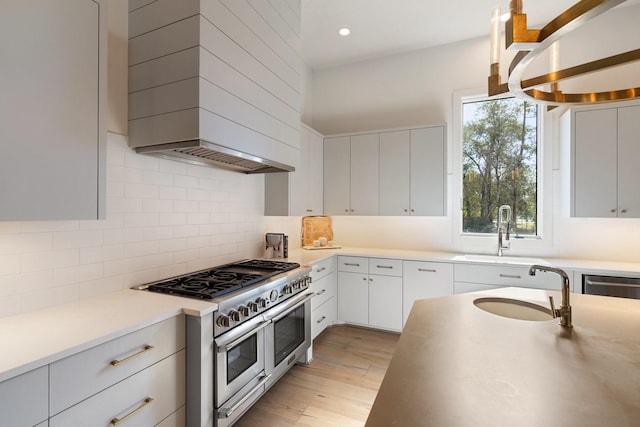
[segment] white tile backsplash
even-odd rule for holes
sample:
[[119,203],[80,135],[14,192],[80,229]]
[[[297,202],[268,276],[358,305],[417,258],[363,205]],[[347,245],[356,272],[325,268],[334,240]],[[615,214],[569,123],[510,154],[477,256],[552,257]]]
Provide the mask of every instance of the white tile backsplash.
[[121,289],[235,260],[260,256],[264,224],[263,210],[264,180],[263,175],[250,175],[214,168],[194,165],[137,154],[127,146],[126,136],[109,133],[107,139],[107,217],[100,221],[0,222],[0,317],[21,313]]

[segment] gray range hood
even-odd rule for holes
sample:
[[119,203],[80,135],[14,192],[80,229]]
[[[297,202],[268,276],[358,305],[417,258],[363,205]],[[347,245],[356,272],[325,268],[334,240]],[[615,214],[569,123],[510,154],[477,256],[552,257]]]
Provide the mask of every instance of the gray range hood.
[[163,158],[177,160],[193,164],[204,165],[211,165],[220,167],[249,174],[256,173],[291,172],[295,170],[293,167],[285,165],[249,154],[201,140],[184,141],[146,146],[136,148],[136,153],[148,154]]

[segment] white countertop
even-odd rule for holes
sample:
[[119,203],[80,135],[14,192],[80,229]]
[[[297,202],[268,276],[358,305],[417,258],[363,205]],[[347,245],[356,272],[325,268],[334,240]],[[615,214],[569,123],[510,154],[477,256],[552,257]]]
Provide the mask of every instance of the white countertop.
[[[4,349],[0,362],[0,382],[7,379],[83,350],[137,330],[170,317],[183,313],[194,316],[204,316],[218,309],[216,304],[200,300],[132,290],[124,290],[46,309],[0,319],[0,348]],[[312,250],[291,249],[288,261],[310,265],[334,255],[401,258],[407,260],[445,262],[496,263],[495,257],[460,258],[462,254],[392,249],[344,247],[340,249]],[[640,263],[619,263],[615,262],[545,258],[540,260],[566,269],[574,269],[593,273],[608,272],[640,274]],[[518,257],[505,257],[497,263],[518,261]],[[532,258],[522,258],[525,264]]]
[[199,316],[214,312],[218,305],[203,301],[135,290],[123,290],[46,309],[0,319],[0,346],[2,353],[0,360],[0,382],[7,379],[126,334],[182,313]]

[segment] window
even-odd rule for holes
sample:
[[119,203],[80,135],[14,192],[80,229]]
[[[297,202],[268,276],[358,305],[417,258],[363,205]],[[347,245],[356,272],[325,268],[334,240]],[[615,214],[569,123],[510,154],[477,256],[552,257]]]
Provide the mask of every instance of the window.
[[538,105],[515,98],[490,99],[486,98],[462,99],[462,194],[461,201],[463,233],[496,233],[498,210],[501,205],[510,205],[512,212],[512,234],[523,236],[538,236]]

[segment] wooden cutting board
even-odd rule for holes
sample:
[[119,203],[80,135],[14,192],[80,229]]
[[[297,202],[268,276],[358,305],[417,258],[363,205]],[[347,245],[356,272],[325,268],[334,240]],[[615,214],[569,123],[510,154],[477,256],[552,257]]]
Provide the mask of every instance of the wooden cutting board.
[[326,237],[328,242],[333,240],[333,234],[331,222],[331,218],[327,216],[307,216],[302,218],[302,246],[312,246],[314,240],[316,240],[320,237]]

